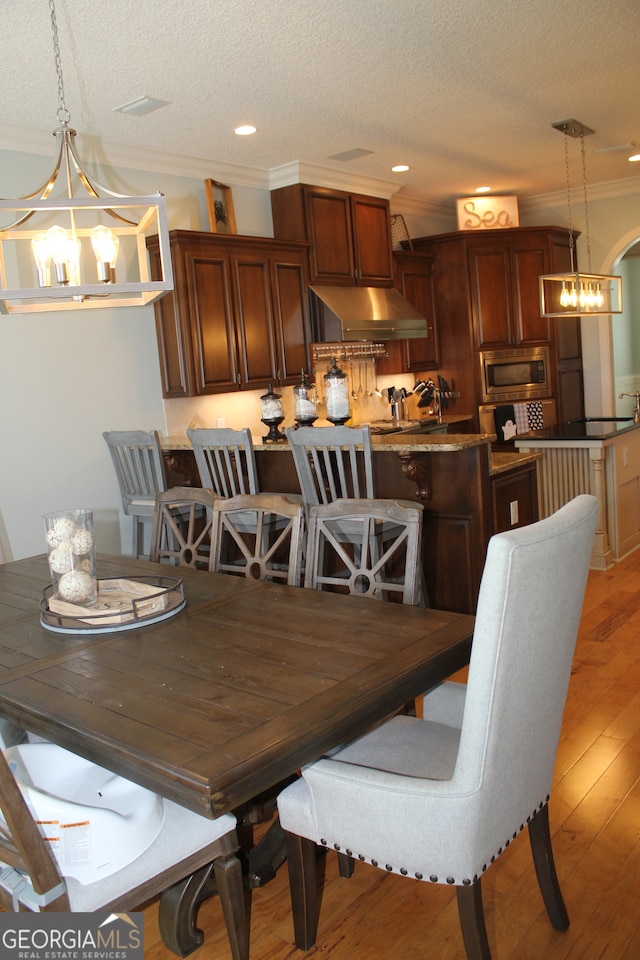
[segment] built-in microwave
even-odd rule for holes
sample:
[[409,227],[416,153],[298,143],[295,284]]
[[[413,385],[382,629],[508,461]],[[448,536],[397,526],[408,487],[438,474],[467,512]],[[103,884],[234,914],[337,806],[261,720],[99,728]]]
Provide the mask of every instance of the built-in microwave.
[[549,348],[545,346],[518,348],[480,352],[482,403],[521,401],[552,396]]

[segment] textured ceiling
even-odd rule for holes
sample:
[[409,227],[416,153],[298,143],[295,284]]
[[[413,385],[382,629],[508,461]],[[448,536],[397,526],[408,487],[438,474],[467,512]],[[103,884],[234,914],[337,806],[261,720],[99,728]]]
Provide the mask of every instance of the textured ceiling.
[[[586,140],[589,184],[640,176],[639,166],[626,161],[630,150],[609,150],[634,140],[640,146],[640,56],[640,5],[637,0],[452,0],[142,0],[56,0],[67,108],[79,133],[102,137],[103,141],[268,170],[296,161],[319,164],[359,175],[397,181],[402,194],[443,202],[468,194],[481,184],[524,197],[561,189],[566,185],[561,134],[551,128],[552,122],[575,117],[597,132]],[[1,0],[0,125],[17,124],[50,132],[57,124],[57,89],[48,0]],[[144,94],[167,101],[171,105],[143,117],[125,116],[113,109]],[[372,153],[344,163],[327,158],[358,147]],[[255,123],[259,131],[251,137],[236,137],[232,129],[241,122]],[[578,158],[572,162],[572,182],[582,182]],[[408,163],[409,173],[391,174],[393,163]]]

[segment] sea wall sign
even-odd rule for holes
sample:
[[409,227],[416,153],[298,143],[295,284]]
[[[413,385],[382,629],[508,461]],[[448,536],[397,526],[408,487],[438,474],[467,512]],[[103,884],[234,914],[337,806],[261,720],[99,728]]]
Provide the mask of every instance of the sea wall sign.
[[479,230],[500,229],[519,226],[519,217],[517,196],[494,196],[490,197],[470,197],[457,199],[457,217],[459,230]]

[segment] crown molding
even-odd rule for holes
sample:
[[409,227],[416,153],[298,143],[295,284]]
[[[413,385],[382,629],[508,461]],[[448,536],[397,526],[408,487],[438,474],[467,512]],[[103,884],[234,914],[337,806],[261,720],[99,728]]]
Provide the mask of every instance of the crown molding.
[[393,198],[392,207],[394,213],[426,217],[433,219],[456,223],[456,210],[455,201],[445,202],[433,201],[423,197],[397,194]]
[[[628,178],[588,185],[588,201],[603,200],[632,195],[637,195],[640,191],[640,176],[634,176]],[[519,199],[519,210],[524,211],[534,211],[554,207],[564,207],[567,203],[567,191],[563,190]],[[582,186],[571,188],[571,202],[578,204],[584,200],[584,190]]]
[[388,199],[402,187],[401,182],[360,175],[348,170],[296,160],[269,170],[269,189],[274,189],[298,183],[302,183],[363,194]]

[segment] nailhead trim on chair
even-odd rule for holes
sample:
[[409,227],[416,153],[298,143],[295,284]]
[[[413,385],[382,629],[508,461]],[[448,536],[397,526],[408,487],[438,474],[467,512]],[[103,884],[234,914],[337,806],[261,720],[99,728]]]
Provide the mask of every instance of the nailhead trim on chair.
[[[517,831],[513,833],[512,837],[506,840],[503,846],[499,847],[497,854],[492,855],[489,863],[494,863],[497,858],[510,844],[512,839],[516,839],[518,833],[523,831],[525,827],[525,823],[522,823]],[[454,877],[446,877],[446,883],[450,885],[461,885],[470,886],[478,881],[478,873],[472,879],[464,878],[459,884]],[[528,825],[538,812],[543,809],[544,805],[549,802],[550,796],[548,794],[545,801],[541,801],[538,806],[531,815],[526,818],[526,825]],[[408,876],[409,871],[405,867],[400,867],[398,872],[404,876]],[[414,877],[420,881],[424,878],[424,874],[418,871],[414,873]],[[429,881],[436,883],[440,881],[437,875],[430,874]],[[393,872],[395,868],[391,865],[386,863],[385,868],[388,872]],[[368,859],[361,853],[357,855],[359,861],[364,862]],[[355,857],[352,851],[348,848],[344,851],[348,856]],[[328,846],[328,840],[321,838],[319,842],[324,846]],[[370,862],[375,867],[379,867],[379,862],[373,858]],[[339,843],[332,846],[338,852],[342,849]],[[487,870],[487,864],[483,864],[482,873]]]

